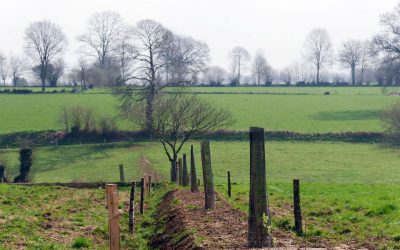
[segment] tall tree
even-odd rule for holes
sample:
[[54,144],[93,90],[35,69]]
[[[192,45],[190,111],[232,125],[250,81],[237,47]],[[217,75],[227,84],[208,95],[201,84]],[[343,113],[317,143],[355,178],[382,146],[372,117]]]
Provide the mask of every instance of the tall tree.
[[48,75],[49,66],[53,60],[63,52],[67,43],[67,39],[62,31],[58,26],[51,22],[47,21],[38,21],[40,22],[35,22],[29,25],[25,32],[25,48],[26,52],[40,67],[40,77],[42,84],[42,91],[45,91],[46,80]]
[[250,59],[250,54],[245,48],[238,46],[230,50],[229,57],[231,61],[232,74],[234,75],[234,84],[238,86],[240,85],[241,75],[243,68]]
[[123,20],[119,14],[114,12],[106,11],[108,12],[103,12],[97,13],[90,17],[88,24],[86,33],[78,37],[78,40],[83,43],[84,47],[84,52],[89,56],[96,58],[99,64],[103,69],[107,64],[107,60],[111,57],[113,52],[117,49],[119,40],[124,27]]
[[262,77],[264,77],[266,73],[268,70],[268,65],[267,60],[262,50],[258,50],[254,58],[252,67],[252,71],[255,77],[257,86],[258,85],[261,85]]
[[16,87],[18,81],[26,69],[26,65],[24,59],[23,59],[20,57],[15,56],[11,56],[10,59],[10,69],[11,73],[12,81],[13,86]]
[[320,81],[320,74],[322,69],[330,63],[333,51],[331,39],[329,33],[324,29],[320,28],[316,28],[310,32],[306,38],[306,41],[304,47],[305,51],[304,51],[306,59],[310,63],[315,66],[316,76],[316,83],[318,84]]
[[[181,83],[193,80],[193,75],[200,71],[205,64],[208,57],[208,47],[203,43],[190,38],[183,38],[174,34],[159,23],[152,20],[144,20],[137,23],[135,30],[133,34],[134,45],[137,50],[135,68],[135,72],[129,77],[124,80],[133,80],[139,83],[143,87],[137,88],[133,88],[129,85],[124,84],[117,91],[122,95],[122,106],[132,106],[139,100],[146,100],[147,106],[146,115],[148,119],[147,124],[148,129],[151,130],[152,121],[153,103],[159,92],[164,87],[176,83]],[[168,70],[177,66],[179,64],[180,77],[176,78],[168,78]],[[167,72],[167,76],[163,77],[164,72]]]
[[351,81],[352,85],[356,85],[356,67],[361,63],[363,50],[363,45],[361,41],[357,40],[348,40],[343,43],[343,44],[339,52],[339,61],[344,65],[350,67],[351,73]]
[[0,54],[0,76],[3,82],[4,87],[6,87],[6,79],[7,81],[9,71],[6,58],[1,52]]

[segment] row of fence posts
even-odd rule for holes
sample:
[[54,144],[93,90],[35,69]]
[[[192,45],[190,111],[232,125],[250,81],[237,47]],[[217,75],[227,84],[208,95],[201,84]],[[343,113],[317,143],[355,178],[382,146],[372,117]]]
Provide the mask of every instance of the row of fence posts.
[[[118,195],[117,184],[106,184],[106,196],[108,213],[109,237],[109,244],[110,250],[120,250],[120,238],[119,215],[120,215],[118,207],[119,202],[118,199]],[[140,185],[140,192],[139,213],[142,214],[144,213],[144,202],[145,196],[150,196],[152,192],[152,176],[144,174],[144,177],[141,178]],[[131,186],[129,202],[129,218],[128,225],[130,233],[134,233],[135,221],[135,205],[134,205],[137,182],[131,182]],[[123,182],[124,180],[124,175],[123,164],[119,165],[120,175],[120,181]]]
[[[248,247],[272,247],[273,243],[269,228],[271,225],[271,217],[268,200],[267,181],[265,157],[265,146],[264,129],[251,127],[249,135],[250,141],[250,182],[249,203],[248,226]],[[185,187],[190,186],[192,192],[199,191],[200,181],[197,177],[195,164],[194,149],[192,144],[190,152],[190,177],[188,170],[186,154],[175,162],[171,164],[171,181]],[[202,141],[200,145],[201,147],[201,157],[205,203],[205,209],[209,210],[215,208],[215,196],[212,167],[210,145],[209,141]],[[117,190],[117,184],[108,184],[106,187],[108,212],[109,216],[110,244],[110,249],[113,250],[119,249],[119,216]],[[300,202],[300,181],[296,178],[293,183],[295,230],[298,234],[302,234],[302,220]],[[140,214],[144,213],[144,196],[151,193],[151,176],[144,175],[140,183],[141,188],[140,197]],[[129,206],[129,230],[132,234],[134,230],[134,217],[135,209],[134,204],[136,183],[132,181]],[[227,171],[228,197],[232,197],[231,172]],[[119,165],[120,175],[120,182],[125,181],[123,165]]]

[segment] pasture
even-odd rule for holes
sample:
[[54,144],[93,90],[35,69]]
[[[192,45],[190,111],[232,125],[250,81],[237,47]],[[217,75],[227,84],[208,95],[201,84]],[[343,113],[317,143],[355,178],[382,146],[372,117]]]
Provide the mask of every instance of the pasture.
[[[382,247],[400,248],[400,171],[398,167],[400,160],[400,149],[378,144],[333,142],[282,142],[270,141],[266,137],[267,165],[267,177],[273,220],[273,227],[290,232],[292,227],[292,180],[298,177],[301,181],[302,206],[306,235],[297,239],[306,243],[328,241],[333,245],[348,244],[359,247]],[[226,88],[210,88],[201,87],[190,89],[217,106],[231,110],[236,121],[229,129],[246,130],[251,126],[263,127],[269,130],[284,130],[307,133],[316,132],[370,131],[383,131],[380,116],[381,110],[397,101],[399,97],[384,95],[380,88],[258,88],[254,87]],[[135,180],[144,173],[151,173],[157,181],[169,181],[170,165],[159,142],[149,141],[125,142],[44,147],[34,148],[33,182],[111,182],[119,180],[118,164],[124,164],[126,180]],[[16,95],[0,94],[0,115],[2,119],[0,125],[0,134],[27,131],[60,130],[63,126],[59,121],[59,112],[63,106],[80,105],[93,107],[99,115],[118,116],[118,99],[106,90],[97,89],[77,94],[64,93]],[[53,216],[58,216],[73,206],[74,200],[80,201],[75,191],[64,188],[39,187],[29,188],[0,185],[0,202],[7,202],[13,199],[22,199],[25,214],[19,214],[26,222],[17,221],[10,214],[17,209],[10,205],[0,213],[0,241],[15,247],[19,242],[10,236],[10,231],[16,231],[30,247],[49,248],[54,247],[69,248],[81,235],[70,235],[65,243],[44,243],[43,217],[37,210],[27,211],[36,199],[47,200],[64,196],[67,204],[64,210],[50,202],[44,209],[59,211]],[[211,141],[211,155],[216,189],[234,206],[246,212],[248,208],[249,176],[249,143],[245,141]],[[90,217],[81,218],[82,212],[71,212],[67,219],[68,229],[89,228],[97,232],[92,236],[83,235],[90,245],[102,250],[106,245],[105,227],[106,215],[99,204],[105,192],[98,190],[84,190],[85,196],[93,198],[94,203],[83,203],[90,208]],[[7,173],[11,179],[18,174],[18,149],[2,149],[0,154],[7,159]],[[198,178],[201,178],[201,161],[199,151],[199,141],[193,141],[186,144],[181,153],[189,153],[190,143],[195,146]],[[233,198],[226,197],[226,173],[229,169],[232,175]],[[136,125],[118,120],[119,129],[127,130],[136,129]],[[126,198],[127,190],[122,188],[121,196]],[[15,198],[9,196],[10,190],[16,194]],[[220,95],[214,92],[233,92]],[[323,95],[328,90],[331,95]]]
[[[267,159],[268,187],[271,199],[271,208],[274,213],[273,227],[285,229],[292,227],[291,197],[292,193],[291,180],[299,177],[301,181],[302,203],[307,235],[304,240],[328,239],[337,244],[355,239],[359,242],[380,242],[381,247],[384,241],[389,241],[390,246],[397,246],[397,240],[400,234],[398,219],[400,215],[399,187],[400,171],[397,166],[400,159],[399,149],[387,148],[374,144],[331,143],[267,142]],[[158,177],[168,181],[169,175],[169,164],[159,144],[154,142],[142,142],[131,145],[126,143],[70,146],[55,148],[41,148],[36,150],[37,158],[33,167],[35,182],[107,181],[118,181],[118,164],[123,162],[127,179],[134,179],[146,172],[157,173]],[[230,170],[232,174],[233,190],[233,197],[228,200],[235,206],[247,212],[248,206],[248,186],[249,178],[248,157],[249,147],[248,142],[212,142],[211,149],[215,182],[218,192],[226,194],[226,171]],[[17,151],[9,150],[6,154],[14,171],[17,167]],[[200,179],[201,162],[199,155],[199,142],[192,142],[195,146],[197,168]],[[182,152],[188,152],[189,143]]]
[[[283,130],[299,132],[332,132],[355,131],[383,131],[380,121],[380,114],[381,110],[397,101],[399,97],[383,95],[381,89],[376,87],[364,88],[325,88],[321,87],[309,88],[260,88],[250,87],[230,88],[226,87],[214,88],[201,87],[187,90],[206,92],[231,92],[243,94],[217,94],[213,93],[203,94],[201,96],[216,105],[231,110],[236,121],[229,129],[244,130],[251,126],[263,127],[269,130]],[[65,93],[51,94],[9,95],[0,93],[0,117],[2,117],[0,125],[0,134],[25,131],[61,130],[63,125],[59,122],[60,110],[65,106],[80,105],[93,107],[101,115],[118,116],[118,99],[106,91],[99,89],[95,89],[84,93],[76,94]],[[123,121],[119,121],[119,128],[123,130],[137,129],[136,125]],[[332,94],[327,96],[323,95],[327,90]],[[263,92],[274,93],[276,94],[262,94]],[[298,93],[307,93],[310,95],[296,94]],[[258,94],[248,94],[250,91]],[[396,88],[388,91],[397,91]]]

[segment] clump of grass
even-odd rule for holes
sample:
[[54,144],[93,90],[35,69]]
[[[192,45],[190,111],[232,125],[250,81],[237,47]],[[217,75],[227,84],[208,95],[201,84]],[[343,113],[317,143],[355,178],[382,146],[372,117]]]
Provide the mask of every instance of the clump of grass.
[[291,223],[290,225],[290,220],[286,218],[282,219],[280,219],[275,222],[276,226],[277,227],[281,229],[287,230],[291,230],[292,228]]
[[374,210],[369,210],[366,214],[366,216],[377,216],[386,215],[392,213],[394,211],[398,210],[398,207],[396,205],[392,204],[386,204]]
[[72,248],[82,249],[83,248],[90,248],[92,246],[92,242],[88,239],[84,237],[78,237],[78,239],[77,237],[72,245]]

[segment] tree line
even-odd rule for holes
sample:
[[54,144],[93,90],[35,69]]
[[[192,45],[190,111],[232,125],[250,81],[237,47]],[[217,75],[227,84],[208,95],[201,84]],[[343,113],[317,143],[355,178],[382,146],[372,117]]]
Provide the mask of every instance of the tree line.
[[[400,85],[400,31],[400,4],[380,17],[381,31],[369,40],[350,39],[343,42],[335,53],[329,32],[323,28],[315,28],[306,36],[302,52],[302,60],[294,62],[279,71],[271,66],[264,52],[260,49],[252,56],[244,47],[236,46],[228,54],[230,63],[227,71],[224,67],[210,65],[209,46],[204,42],[185,35],[176,34],[162,24],[152,20],[143,20],[133,25],[126,23],[117,12],[102,12],[92,15],[87,22],[86,31],[76,38],[81,45],[78,54],[78,63],[68,70],[65,65],[64,56],[68,43],[67,37],[58,25],[50,21],[39,21],[31,23],[25,30],[24,45],[24,56],[13,55],[6,57],[0,51],[0,76],[4,87],[8,82],[14,87],[28,84],[25,77],[32,76],[39,80],[44,91],[47,86],[56,86],[60,79],[85,90],[93,86],[137,85],[144,86],[149,91],[155,91],[154,86],[159,85],[170,86],[188,84],[206,84],[216,86],[227,84],[237,86],[246,84],[269,86],[276,82],[292,85],[315,85],[328,84],[359,85],[377,83],[381,85]],[[332,68],[339,66],[350,73],[344,74]]]

